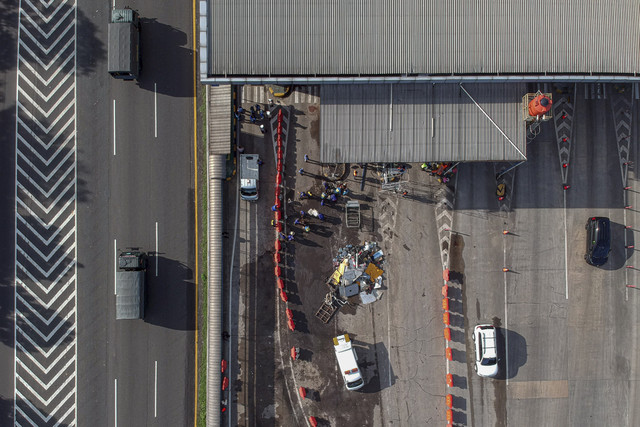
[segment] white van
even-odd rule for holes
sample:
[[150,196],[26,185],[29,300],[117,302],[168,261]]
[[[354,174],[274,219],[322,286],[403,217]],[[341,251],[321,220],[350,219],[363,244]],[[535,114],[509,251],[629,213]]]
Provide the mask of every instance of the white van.
[[258,200],[259,172],[259,155],[255,154],[240,154],[240,191],[242,199],[248,201],[254,201]]
[[335,352],[339,367],[347,389],[350,390],[358,390],[364,386],[364,381],[357,363],[357,356],[347,333],[340,336],[333,338]]

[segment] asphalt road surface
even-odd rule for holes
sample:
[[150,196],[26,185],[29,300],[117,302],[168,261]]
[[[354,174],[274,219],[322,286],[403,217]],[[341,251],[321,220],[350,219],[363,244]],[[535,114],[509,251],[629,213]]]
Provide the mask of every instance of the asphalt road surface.
[[[79,39],[96,37],[95,44],[79,46],[79,69],[86,70],[78,76],[78,176],[79,182],[78,231],[78,425],[89,425],[96,419],[105,420],[105,425],[191,425],[194,413],[194,323],[195,293],[193,141],[193,59],[190,52],[192,28],[191,7],[162,6],[154,2],[137,2],[125,4],[139,11],[142,21],[141,51],[143,68],[138,82],[114,80],[106,72],[106,32],[109,15],[108,4],[93,2],[79,7]],[[147,274],[147,299],[145,320],[115,320],[114,271],[116,249],[140,247],[150,253]]]
[[[634,282],[635,270],[625,266],[634,264],[635,251],[624,249],[633,239],[638,219],[635,211],[626,209],[625,193],[610,99],[586,100],[579,85],[571,156],[568,166],[568,190],[563,190],[562,170],[552,124],[546,123],[547,128],[528,146],[528,161],[516,169],[510,213],[497,210],[492,185],[495,170],[485,165],[465,165],[459,174],[455,222],[464,262],[455,266],[464,276],[467,331],[478,323],[492,323],[500,328],[501,370],[497,379],[482,379],[472,369],[473,349],[469,332],[467,338],[471,403],[470,421],[475,425],[506,425],[513,426],[566,424],[595,426],[610,423],[631,426],[639,422],[633,399],[637,394],[637,296],[624,285]],[[585,250],[585,222],[590,216],[609,216],[612,221],[612,250],[609,262],[600,268],[587,265],[583,258]],[[632,158],[637,157],[637,139],[631,145]],[[636,185],[632,166],[628,185]],[[503,266],[511,271],[502,273]]]

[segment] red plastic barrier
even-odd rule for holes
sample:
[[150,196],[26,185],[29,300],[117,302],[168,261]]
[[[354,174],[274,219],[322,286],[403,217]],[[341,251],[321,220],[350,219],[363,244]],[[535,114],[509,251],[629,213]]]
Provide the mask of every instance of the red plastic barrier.
[[281,245],[282,245],[280,241],[281,240],[276,240],[274,243],[274,247],[276,251],[280,251],[281,249]]
[[284,282],[279,276],[276,281],[277,282],[277,286],[280,290],[284,289]]
[[446,285],[445,284],[442,288],[442,295],[443,297],[447,297],[448,295],[448,286]]
[[451,339],[451,332],[450,328],[446,327],[445,329],[444,327],[444,336],[447,341],[450,341]]
[[276,252],[274,255],[274,262],[277,264],[281,262],[281,256],[280,252]]
[[452,409],[448,409],[446,412],[446,418],[448,423],[452,423],[453,419],[453,413]]
[[284,302],[286,302],[288,301],[288,297],[285,291],[283,290],[281,290],[280,293],[281,300]]
[[283,229],[281,224],[279,223],[277,223],[275,228],[277,233],[278,233],[282,232],[282,228]]
[[317,427],[318,425],[316,418],[312,416],[309,416],[309,423],[310,423],[312,427]]
[[275,276],[277,277],[281,276],[281,270],[280,266],[275,266],[274,271]]
[[279,222],[280,221],[282,220],[282,215],[280,211],[276,211],[275,214],[275,220]]
[[292,310],[287,308],[286,311],[286,315],[289,320],[292,320],[293,319],[293,315]]
[[283,171],[283,167],[282,163],[278,163],[277,166],[277,170],[278,172],[282,172]]
[[288,324],[288,328],[292,331],[296,330],[295,329],[295,324],[292,319],[289,319],[287,323]]
[[306,398],[306,393],[307,395],[306,389],[303,387],[299,387],[298,391],[300,395],[303,399]]
[[443,272],[443,278],[445,281],[449,281],[450,277],[450,273],[449,269],[445,269]]
[[442,301],[442,309],[446,311],[450,310],[449,309],[449,302],[448,298],[444,298]]
[[445,351],[447,360],[452,361],[452,348],[448,347]]
[[450,314],[449,312],[445,312],[444,314],[443,312],[443,323],[446,325],[450,325]]
[[227,361],[224,359],[222,359],[221,364],[221,371],[223,374],[226,370],[227,366]]
[[278,198],[276,198],[274,203],[277,208],[280,208],[281,206],[281,200]]
[[451,394],[447,394],[446,397],[446,403],[447,407],[452,408],[453,402],[453,398]]
[[[276,176],[276,185],[280,186],[282,183],[282,176],[279,172]],[[278,171],[280,172],[282,169],[279,162],[278,167],[279,167]]]
[[223,391],[226,390],[229,384],[229,380],[228,377],[224,377],[222,383],[222,389]]
[[446,377],[446,382],[449,387],[453,387],[453,375],[451,374],[447,374]]
[[297,360],[298,358],[299,353],[297,348],[293,347],[292,347],[290,351],[291,358],[294,360]]

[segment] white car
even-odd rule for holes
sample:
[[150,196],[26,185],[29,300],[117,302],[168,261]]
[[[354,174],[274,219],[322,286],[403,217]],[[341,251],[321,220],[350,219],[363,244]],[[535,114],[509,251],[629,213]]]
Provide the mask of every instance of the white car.
[[493,377],[497,375],[498,371],[497,340],[496,329],[493,325],[485,324],[474,326],[473,339],[475,347],[475,365],[474,367],[478,375],[484,377]]

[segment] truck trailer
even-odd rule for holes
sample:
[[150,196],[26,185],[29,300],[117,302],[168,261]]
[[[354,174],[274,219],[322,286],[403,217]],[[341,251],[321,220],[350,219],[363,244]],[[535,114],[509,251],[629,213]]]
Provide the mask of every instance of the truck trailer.
[[130,249],[121,253],[118,258],[118,270],[116,273],[116,319],[144,319],[145,292],[145,275],[147,263],[146,253],[139,250],[139,248],[128,248]]

